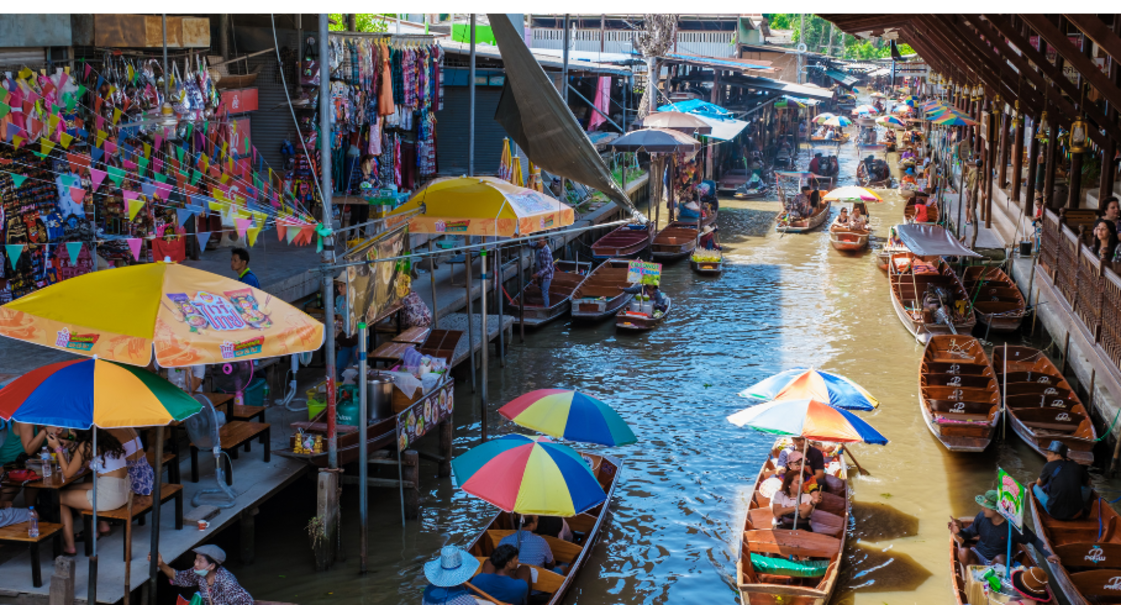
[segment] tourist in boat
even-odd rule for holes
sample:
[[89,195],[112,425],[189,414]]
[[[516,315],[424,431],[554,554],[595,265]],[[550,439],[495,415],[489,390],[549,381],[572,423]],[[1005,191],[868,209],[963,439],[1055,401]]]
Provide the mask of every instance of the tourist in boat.
[[1010,577],[1013,589],[1022,597],[1032,602],[1046,603],[1051,601],[1052,597],[1049,587],[1049,577],[1044,569],[1037,567],[1023,567],[1012,570]]
[[424,591],[422,605],[477,605],[475,598],[465,584],[474,576],[480,565],[476,558],[468,552],[455,546],[446,546],[441,549],[439,558],[424,565],[424,574],[429,583]]
[[507,536],[500,541],[498,546],[509,544],[518,548],[520,563],[552,569],[555,565],[554,557],[547,541],[541,536],[535,533],[538,527],[538,515],[524,515],[521,521],[521,530]]
[[854,230],[862,230],[866,229],[866,220],[861,211],[861,207],[858,205],[854,205],[849,221],[850,228]]
[[809,172],[816,174],[821,174],[821,166],[822,154],[818,151],[810,162],[809,167]]
[[519,565],[519,549],[511,544],[504,544],[495,548],[484,565],[483,571],[471,579],[472,586],[502,602],[514,605],[525,605],[528,599],[532,576],[532,567]]
[[[161,554],[157,552],[157,563],[160,570],[169,578],[171,585],[182,587],[192,587],[199,591],[207,605],[253,605],[255,601],[236,579],[223,565],[226,559],[225,551],[216,545],[202,545],[191,550],[196,554],[193,567],[187,570],[177,571],[165,563]],[[473,599],[470,603],[463,601],[463,605],[475,605]],[[470,557],[471,561],[478,565],[474,558]],[[447,601],[459,605],[460,602]]]
[[538,238],[535,243],[537,249],[536,258],[536,271],[533,275],[533,279],[538,281],[543,300],[543,306],[547,309],[550,305],[549,289],[555,273],[553,256],[545,238]]
[[920,197],[913,205],[914,210],[915,208],[914,221],[917,223],[924,223],[929,222],[928,207]]
[[1032,492],[1037,501],[1051,517],[1064,521],[1071,520],[1086,516],[1089,500],[1092,493],[1090,476],[1085,467],[1067,457],[1068,447],[1058,440],[1051,442],[1045,453],[1047,461],[1036,481],[1032,486]]
[[841,208],[837,219],[836,220],[837,225],[842,226],[847,226],[849,222],[849,214],[847,208]]
[[[1052,563],[1059,564],[1060,559],[1048,550],[1042,540],[1026,527],[1021,531],[1006,526],[1007,520],[997,511],[998,495],[997,490],[989,490],[983,495],[976,496],[975,500],[982,508],[968,528],[962,528],[959,521],[954,520],[949,523],[950,532],[961,539],[958,554],[959,560],[966,565],[982,565],[1005,564],[1010,531],[1013,544],[1031,544]],[[976,539],[976,544],[969,544]]]
[[719,229],[712,225],[705,227],[699,239],[698,245],[703,249],[708,250],[716,250],[721,249],[717,239],[717,233]]
[[810,186],[803,186],[800,193],[794,197],[786,209],[787,216],[792,219],[803,218],[809,216],[809,196]]
[[574,535],[564,518],[555,516],[546,516],[542,515],[538,517],[538,524],[537,533],[542,536],[551,536],[571,543],[574,539]]
[[795,511],[797,508],[797,516],[801,519],[802,527],[806,526],[819,496],[813,496],[802,488],[803,479],[800,473],[789,473],[784,476],[780,489],[774,493],[771,499],[771,511],[774,518],[774,526],[779,529],[793,529],[795,520]]

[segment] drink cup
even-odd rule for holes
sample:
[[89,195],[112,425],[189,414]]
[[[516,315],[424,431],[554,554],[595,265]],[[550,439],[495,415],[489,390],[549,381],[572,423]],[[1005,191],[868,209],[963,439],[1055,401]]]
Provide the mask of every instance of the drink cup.
[[210,524],[207,520],[199,520],[198,523],[198,527],[199,531],[204,531],[208,529]]

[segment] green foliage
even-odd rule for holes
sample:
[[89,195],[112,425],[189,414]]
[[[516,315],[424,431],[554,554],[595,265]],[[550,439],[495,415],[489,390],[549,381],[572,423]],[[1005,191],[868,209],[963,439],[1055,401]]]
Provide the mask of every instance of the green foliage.
[[783,30],[790,29],[792,25],[791,21],[792,15],[786,14],[764,14],[763,16],[768,20],[770,28]]
[[[388,14],[356,14],[356,21],[357,31],[369,33],[376,32],[384,32],[388,31],[388,23],[385,18]],[[346,31],[346,14],[329,14],[329,18],[335,22],[329,25],[330,31]]]
[[[801,14],[764,14],[773,29],[786,29],[793,30],[792,39],[794,43],[805,42],[810,52],[825,52],[829,43],[830,22],[814,14],[805,14],[805,33],[801,32],[802,18]],[[865,40],[842,34],[841,30],[834,30],[833,55],[846,59],[867,60],[890,57],[890,45],[887,41],[877,40],[873,41]],[[905,55],[915,52],[909,45],[899,43],[899,53]]]

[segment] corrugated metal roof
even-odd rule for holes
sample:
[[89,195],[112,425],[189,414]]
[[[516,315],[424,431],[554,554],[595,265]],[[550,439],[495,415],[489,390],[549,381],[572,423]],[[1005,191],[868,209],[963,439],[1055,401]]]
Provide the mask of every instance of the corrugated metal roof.
[[[568,65],[570,70],[598,73],[607,73],[628,76],[632,74],[629,68],[615,65],[576,60],[570,54]],[[537,52],[542,49],[529,49],[541,67],[560,71],[564,66],[563,58]],[[437,41],[447,53],[461,55],[470,55],[470,44],[458,42],[449,39],[443,38]],[[476,56],[491,59],[502,60],[501,54],[497,46],[476,44]]]
[[680,62],[692,65],[711,67],[718,67],[726,69],[731,69],[739,71],[749,70],[769,72],[777,71],[774,68],[767,65],[748,63],[740,61],[728,59],[720,59],[712,57],[708,57],[678,54],[669,54],[662,58],[666,60]]
[[825,72],[827,76],[847,86],[851,86],[857,82],[857,78],[832,69],[827,69]]

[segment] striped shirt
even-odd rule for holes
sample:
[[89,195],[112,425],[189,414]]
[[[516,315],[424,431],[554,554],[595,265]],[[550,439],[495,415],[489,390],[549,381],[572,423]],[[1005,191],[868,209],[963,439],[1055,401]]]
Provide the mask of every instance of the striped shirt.
[[554,558],[548,543],[543,537],[526,530],[521,530],[502,539],[498,545],[508,544],[518,548],[518,556],[520,563],[539,566],[553,563]]

